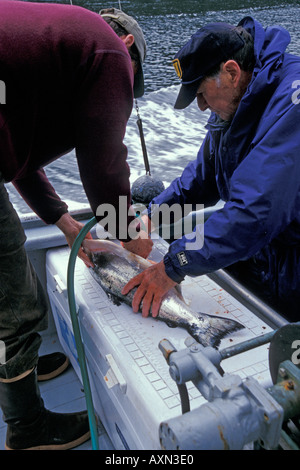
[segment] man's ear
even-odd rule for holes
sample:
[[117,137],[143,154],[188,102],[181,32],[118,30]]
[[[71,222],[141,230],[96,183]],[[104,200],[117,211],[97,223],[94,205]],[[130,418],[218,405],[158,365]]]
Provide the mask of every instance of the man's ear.
[[128,35],[121,36],[121,40],[123,41],[127,48],[128,49],[132,46],[135,40],[134,41],[134,36],[132,34],[128,34]]
[[223,64],[223,71],[229,75],[229,80],[235,88],[238,84],[240,80],[241,74],[241,69],[238,63],[234,60],[231,59],[229,60]]

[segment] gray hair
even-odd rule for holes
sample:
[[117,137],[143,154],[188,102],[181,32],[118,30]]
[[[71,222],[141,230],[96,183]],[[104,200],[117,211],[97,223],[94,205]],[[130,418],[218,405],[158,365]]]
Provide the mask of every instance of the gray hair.
[[[238,33],[243,39],[245,43],[243,47],[233,54],[224,59],[224,63],[228,60],[232,60],[236,61],[242,70],[246,72],[252,72],[254,68],[255,64],[254,45],[254,41],[252,35],[245,29],[241,26],[237,26],[235,29]],[[220,63],[217,68],[215,68],[208,73],[206,78],[217,78],[219,74],[220,70]]]

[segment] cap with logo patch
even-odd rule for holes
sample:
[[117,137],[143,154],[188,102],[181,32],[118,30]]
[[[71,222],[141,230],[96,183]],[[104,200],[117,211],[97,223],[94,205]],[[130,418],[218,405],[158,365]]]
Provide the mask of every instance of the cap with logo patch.
[[99,14],[103,17],[110,18],[121,26],[128,34],[132,34],[134,37],[134,43],[137,49],[139,57],[140,64],[137,72],[134,78],[134,94],[135,98],[141,97],[144,93],[144,77],[143,72],[142,65],[145,59],[146,53],[146,44],[143,33],[141,29],[136,20],[132,17],[126,14],[122,11],[116,8],[108,8],[100,10]]
[[217,68],[216,67],[229,58],[236,52],[244,46],[245,42],[243,38],[235,26],[225,23],[211,23],[198,30],[176,55],[173,61],[173,65],[178,76],[183,81],[174,107],[176,109],[184,109],[195,99],[197,90],[202,80]]

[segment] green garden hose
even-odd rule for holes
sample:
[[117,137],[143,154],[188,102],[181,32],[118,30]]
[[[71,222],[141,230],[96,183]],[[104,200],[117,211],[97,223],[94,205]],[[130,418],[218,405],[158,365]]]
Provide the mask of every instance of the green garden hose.
[[91,433],[92,449],[95,450],[99,450],[97,427],[95,413],[92,398],[91,390],[87,368],[84,347],[81,336],[80,328],[76,308],[74,281],[74,276],[75,264],[78,252],[81,246],[82,241],[90,230],[97,222],[96,218],[94,216],[82,229],[78,235],[72,247],[69,259],[67,275],[67,284],[69,307],[75,341],[82,378],[86,401],[89,423]]

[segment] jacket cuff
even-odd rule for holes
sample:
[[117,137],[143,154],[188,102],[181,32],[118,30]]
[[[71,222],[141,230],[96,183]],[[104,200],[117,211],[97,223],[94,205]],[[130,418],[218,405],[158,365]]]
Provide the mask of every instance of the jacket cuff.
[[184,280],[185,275],[183,274],[181,270],[174,266],[168,254],[167,253],[164,257],[164,262],[166,274],[175,282],[179,284],[180,283]]

